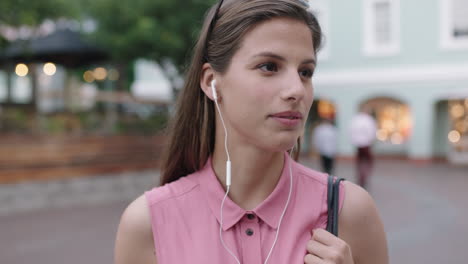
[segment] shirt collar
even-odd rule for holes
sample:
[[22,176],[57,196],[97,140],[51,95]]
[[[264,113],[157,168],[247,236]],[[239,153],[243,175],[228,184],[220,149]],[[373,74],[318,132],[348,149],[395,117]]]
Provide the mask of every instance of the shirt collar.
[[[290,177],[289,164],[291,164],[292,173],[294,176],[294,166],[295,164],[286,152],[284,156],[285,161],[280,178],[273,192],[261,203],[252,211],[247,211],[241,208],[228,197],[226,198],[223,209],[223,230],[225,231],[229,229],[239,222],[244,215],[249,212],[253,212],[262,220],[272,228],[277,229],[279,221],[288,197],[289,191]],[[209,157],[203,169],[199,173],[199,183],[207,199],[208,204],[213,214],[221,225],[221,216],[220,212],[221,204],[225,194],[225,191],[221,184],[218,180],[212,168],[211,157]]]

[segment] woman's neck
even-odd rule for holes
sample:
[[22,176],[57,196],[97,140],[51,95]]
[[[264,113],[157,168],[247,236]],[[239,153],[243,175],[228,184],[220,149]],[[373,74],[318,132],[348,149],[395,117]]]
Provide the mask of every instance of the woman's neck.
[[[274,189],[281,176],[284,162],[284,153],[280,152],[268,152],[260,150],[254,147],[237,147],[229,149],[232,166],[231,171],[232,179],[232,183],[230,188],[229,197],[242,208],[246,210],[251,210],[258,206],[261,202],[265,200]],[[220,146],[215,146],[215,148],[212,159],[212,165],[218,179],[225,187],[226,167],[226,163],[227,157],[224,149],[224,145]]]

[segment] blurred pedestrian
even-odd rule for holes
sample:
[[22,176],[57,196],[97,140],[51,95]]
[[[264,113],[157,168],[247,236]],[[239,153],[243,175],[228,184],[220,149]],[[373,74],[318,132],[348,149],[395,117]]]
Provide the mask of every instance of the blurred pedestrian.
[[372,144],[376,137],[376,123],[372,116],[366,113],[361,111],[356,115],[352,118],[351,123],[350,131],[351,139],[352,144],[356,147],[356,164],[357,178],[358,184],[364,188],[368,188],[368,181],[372,171],[374,159],[371,148]]
[[337,147],[337,130],[330,119],[324,119],[315,127],[313,134],[313,142],[315,147],[319,153],[321,161],[322,169],[325,172],[330,175],[332,175],[334,166],[335,158]]
[[161,163],[161,186],[151,189],[131,203],[123,214],[117,235],[115,253],[116,264],[147,264],[191,263],[195,264],[244,263],[282,264],[289,263],[331,263],[335,264],[388,263],[385,233],[373,200],[365,190],[350,182],[337,184],[340,199],[335,201],[339,210],[338,221],[341,225],[339,237],[325,230],[328,221],[327,192],[328,175],[297,164],[299,144],[313,99],[312,77],[317,63],[316,55],[321,43],[321,31],[316,18],[308,9],[307,2],[300,0],[220,0],[207,14],[192,59],[168,134],[166,157]]

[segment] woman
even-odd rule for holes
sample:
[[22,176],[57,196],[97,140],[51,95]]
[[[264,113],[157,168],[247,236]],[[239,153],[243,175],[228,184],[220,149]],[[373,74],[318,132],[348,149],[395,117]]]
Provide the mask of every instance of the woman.
[[325,230],[327,216],[326,197],[327,176],[299,165],[289,155],[295,148],[297,157],[299,147],[294,147],[302,133],[313,98],[312,76],[316,65],[316,52],[320,46],[321,32],[316,20],[300,0],[225,0],[215,5],[208,13],[195,50],[170,134],[169,147],[162,169],[162,186],[147,192],[130,204],[123,214],[117,235],[115,258],[117,264],[150,263],[166,264],[171,263],[268,263],[272,264],[303,263],[366,264],[388,263],[385,234],[373,201],[364,189],[348,182],[342,184],[339,221],[340,229],[339,239]]

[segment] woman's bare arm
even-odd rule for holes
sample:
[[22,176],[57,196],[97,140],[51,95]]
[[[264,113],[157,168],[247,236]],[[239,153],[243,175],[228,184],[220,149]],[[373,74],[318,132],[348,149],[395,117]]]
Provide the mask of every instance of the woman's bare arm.
[[130,204],[126,209],[122,215],[118,230],[115,244],[114,261],[115,264],[157,264],[154,246],[154,242],[152,233],[150,216],[146,198],[142,195]]
[[369,193],[359,186],[350,182],[345,182],[345,192],[346,192],[344,204],[339,216],[339,236],[350,246],[355,264],[388,264],[389,262],[387,243],[383,225],[374,202]]

